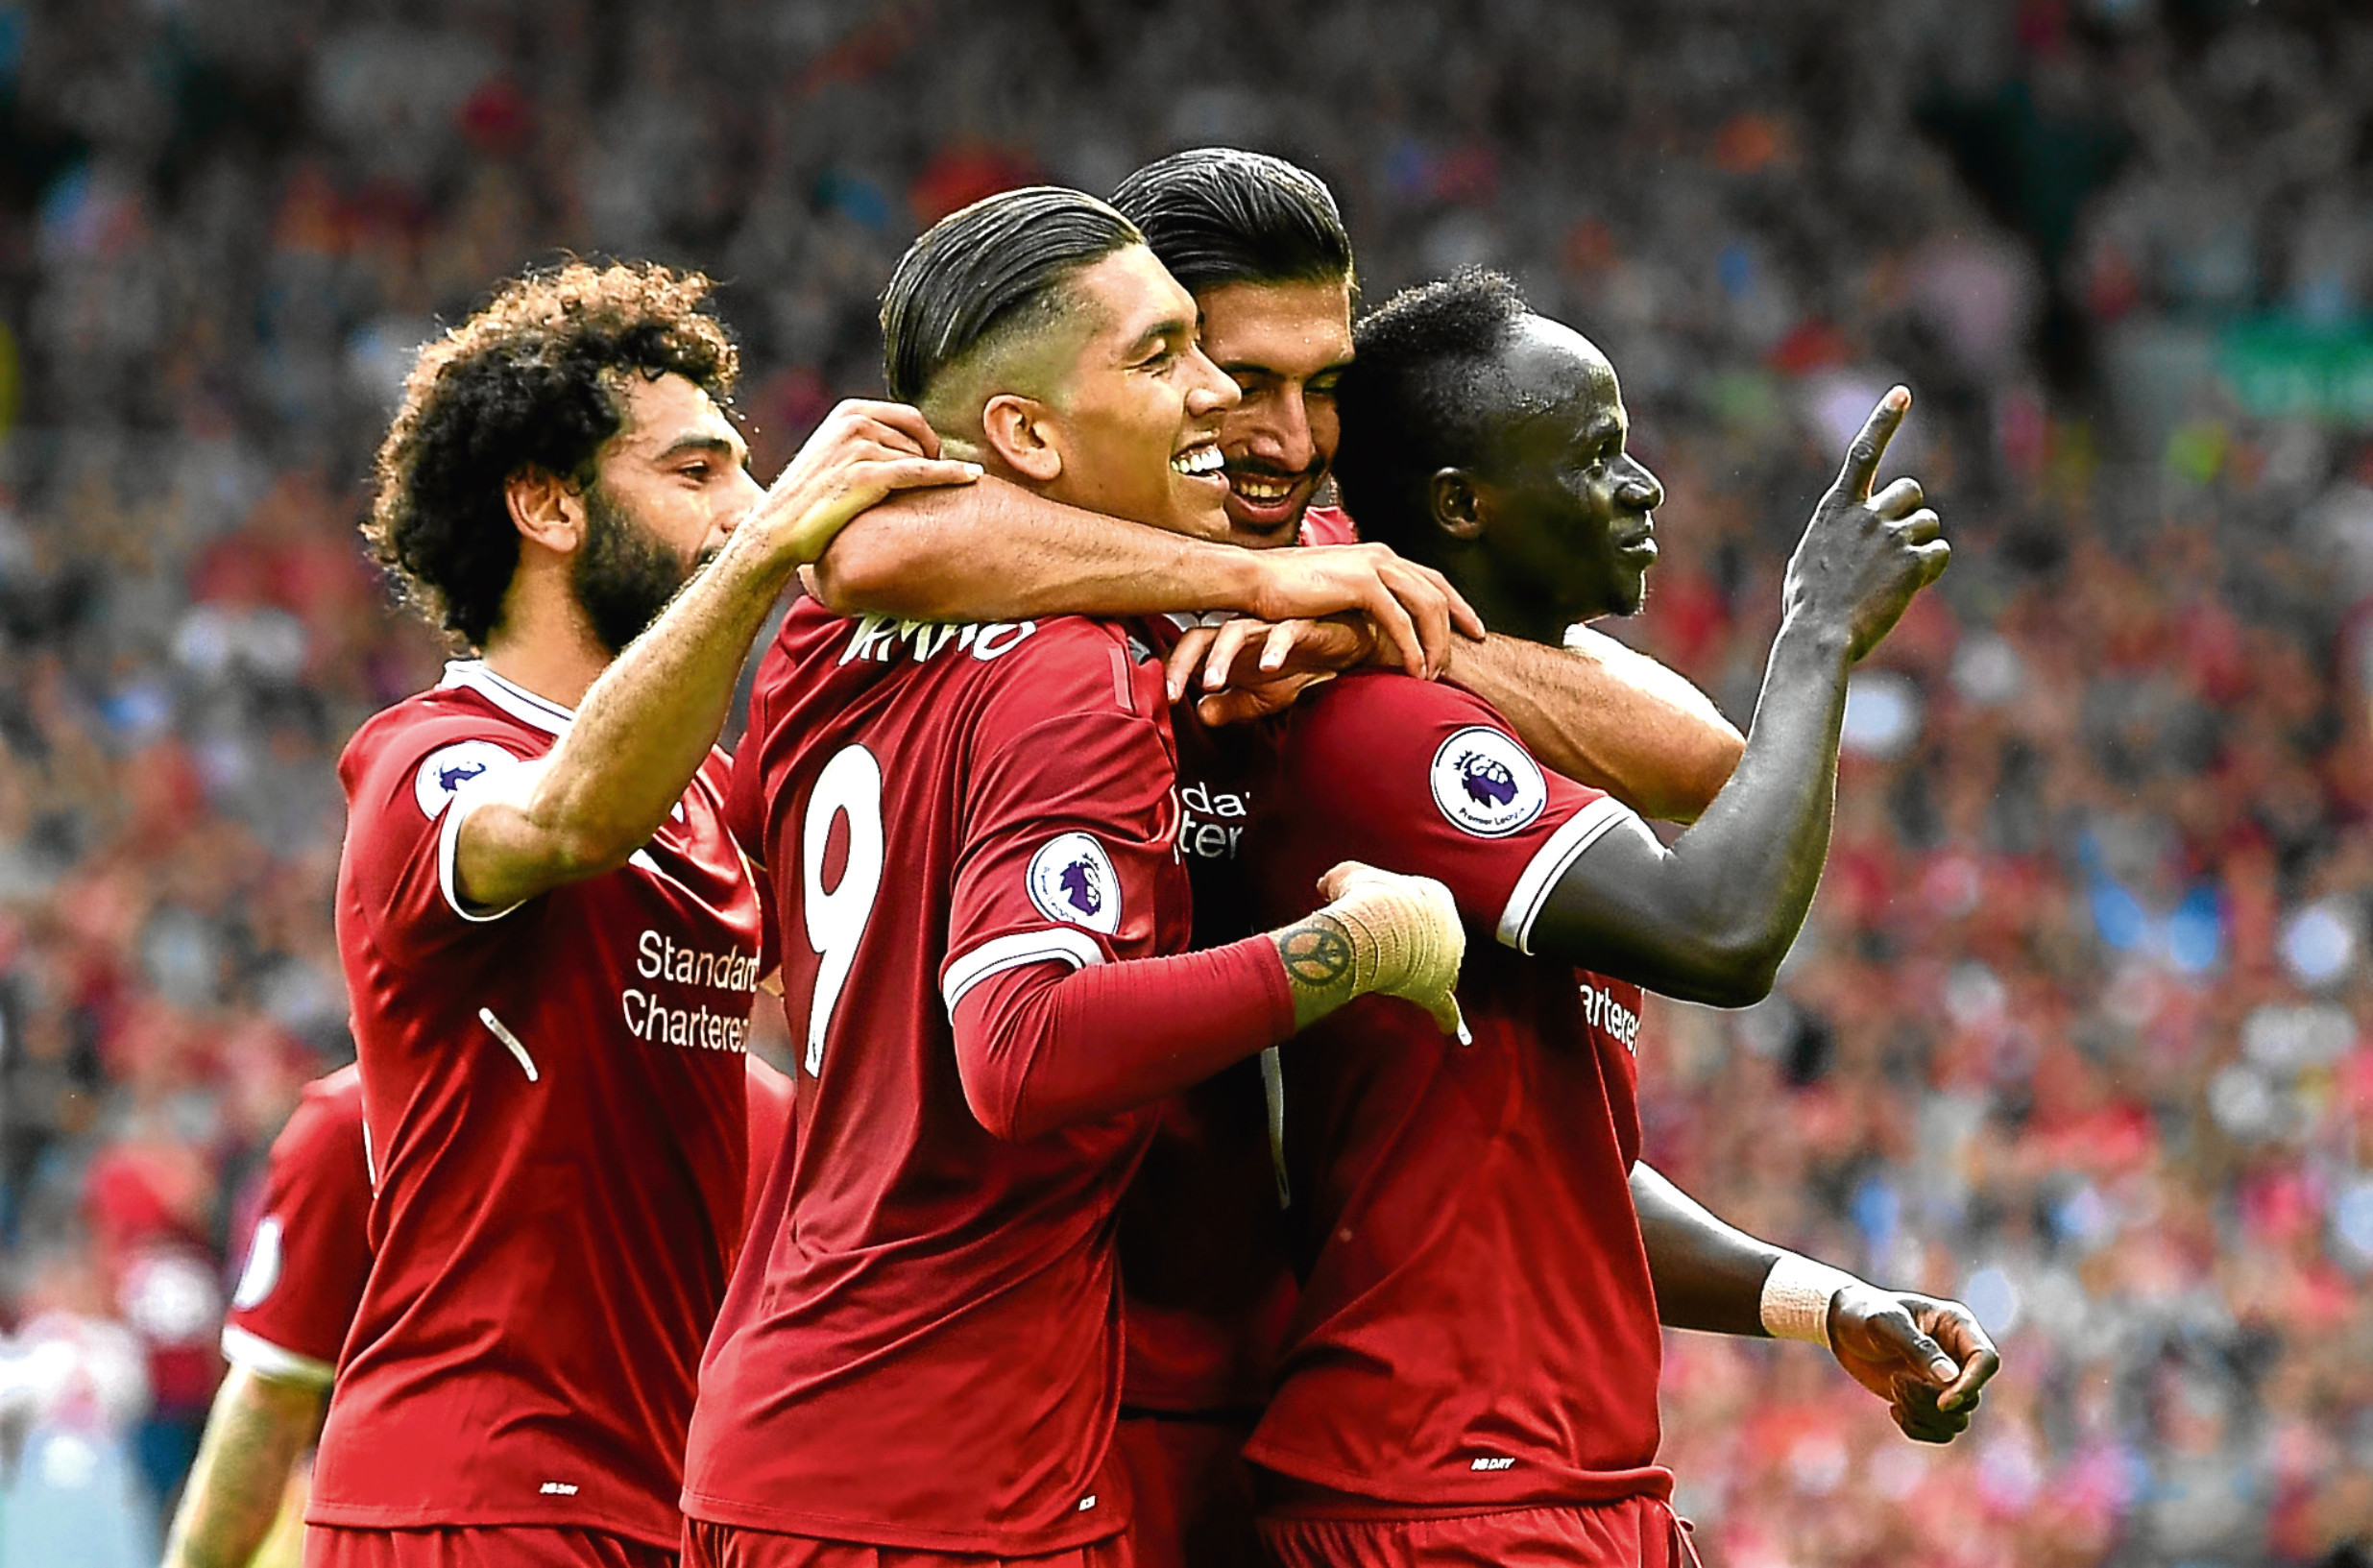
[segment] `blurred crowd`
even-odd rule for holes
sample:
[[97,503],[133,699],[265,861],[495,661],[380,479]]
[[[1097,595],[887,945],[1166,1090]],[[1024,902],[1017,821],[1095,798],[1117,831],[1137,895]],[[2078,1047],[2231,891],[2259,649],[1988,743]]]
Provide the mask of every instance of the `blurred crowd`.
[[741,410],[767,472],[838,396],[879,388],[875,291],[918,227],[981,193],[1042,177],[1103,192],[1146,157],[1200,142],[1261,146],[1317,168],[1343,199],[1369,299],[1468,261],[1497,264],[1610,351],[1647,460],[1671,493],[1649,611],[1617,631],[1690,673],[1746,723],[1792,537],[1871,398],[1898,376],[1921,398],[1892,467],[1920,474],[1957,542],[1954,569],[1855,680],[1835,848],[1818,908],[1773,1001],[1739,1015],[1659,1004],[1641,1043],[1650,1157],[1740,1224],[1885,1281],[1968,1299],[2006,1352],[1975,1431],[1946,1452],[1902,1443],[1866,1394],[1804,1348],[1677,1337],[1667,1370],[1668,1457],[1714,1565],[2363,1563],[2373,1514],[2373,11],[2334,0],[1787,1],[1043,0],[983,8],[932,0],[53,0],[0,6],[0,1565],[140,1562],[190,1456],[220,1367],[213,1345],[262,1155],[302,1081],[350,1056],[328,905],[342,822],[334,759],[361,717],[435,677],[435,640],[391,614],[356,545],[362,474],[413,349],[501,274],[564,248],[652,256],[714,272],[748,356]]

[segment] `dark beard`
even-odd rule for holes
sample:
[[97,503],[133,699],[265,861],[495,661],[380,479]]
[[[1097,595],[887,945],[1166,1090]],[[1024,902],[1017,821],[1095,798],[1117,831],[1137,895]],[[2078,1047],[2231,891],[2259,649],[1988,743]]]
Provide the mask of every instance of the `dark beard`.
[[683,562],[623,509],[612,503],[596,482],[584,492],[588,514],[586,539],[573,559],[571,589],[598,642],[613,658],[654,621],[691,574]]

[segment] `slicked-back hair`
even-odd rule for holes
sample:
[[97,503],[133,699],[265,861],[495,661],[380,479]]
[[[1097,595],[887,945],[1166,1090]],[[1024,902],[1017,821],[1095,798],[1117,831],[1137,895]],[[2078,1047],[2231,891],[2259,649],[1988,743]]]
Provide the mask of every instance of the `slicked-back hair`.
[[940,374],[998,338],[1060,313],[1062,288],[1078,273],[1119,251],[1145,241],[1132,222],[1102,201],[1065,187],[1033,186],[995,194],[947,216],[916,239],[899,261],[882,296],[880,318],[884,334],[885,382],[893,399],[920,404]]
[[1114,191],[1113,205],[1142,229],[1156,256],[1192,294],[1232,283],[1356,282],[1352,247],[1332,193],[1320,178],[1273,155],[1213,146],[1175,153],[1138,169]]
[[1471,267],[1443,279],[1401,292],[1355,327],[1355,356],[1338,390],[1343,434],[1333,470],[1344,498],[1363,536],[1420,559],[1433,556],[1429,495],[1431,476],[1444,467],[1476,467],[1489,455],[1496,420],[1508,402],[1500,357],[1531,309],[1513,280],[1496,272]]
[[481,309],[422,350],[405,383],[402,402],[375,456],[373,509],[362,530],[374,553],[410,602],[459,642],[483,647],[518,567],[520,538],[505,502],[506,480],[525,468],[590,484],[597,451],[624,423],[618,387],[622,376],[682,374],[721,405],[729,402],[739,372],[738,348],[710,308],[711,280],[652,264],[570,261],[504,281]]

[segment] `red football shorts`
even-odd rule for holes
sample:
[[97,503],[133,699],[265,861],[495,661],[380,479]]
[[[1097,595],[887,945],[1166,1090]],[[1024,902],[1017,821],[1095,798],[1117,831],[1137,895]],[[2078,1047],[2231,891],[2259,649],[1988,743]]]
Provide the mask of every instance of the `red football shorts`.
[[1133,1568],[1126,1535],[1118,1535],[1069,1551],[1025,1557],[1005,1557],[884,1547],[791,1535],[687,1518],[682,1568]]
[[1258,1523],[1261,1541],[1275,1568],[1701,1568],[1684,1523],[1660,1500],[1641,1496],[1603,1505],[1549,1507],[1448,1517],[1401,1520],[1358,1520],[1265,1517]]
[[389,1530],[368,1530],[308,1525],[303,1537],[302,1568],[678,1568],[678,1555],[671,1550],[590,1530],[537,1527],[447,1527]]
[[1253,1476],[1241,1452],[1258,1419],[1255,1411],[1241,1416],[1179,1417],[1123,1416],[1117,1424],[1115,1443],[1128,1468],[1134,1513],[1130,1533],[1135,1568],[1257,1568],[1262,1561],[1254,1522]]

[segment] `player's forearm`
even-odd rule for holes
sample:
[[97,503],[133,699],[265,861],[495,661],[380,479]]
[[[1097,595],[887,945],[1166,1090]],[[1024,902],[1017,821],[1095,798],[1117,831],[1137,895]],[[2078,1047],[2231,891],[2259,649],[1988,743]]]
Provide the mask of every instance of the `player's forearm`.
[[1538,759],[1569,778],[1606,790],[1648,818],[1693,822],[1711,803],[1738,764],[1746,741],[1707,696],[1678,673],[1601,634],[1578,627],[1563,650],[1506,636],[1457,642],[1449,676],[1497,708]]
[[[1783,625],[1773,648],[1755,722],[1737,770],[1702,817],[1665,852],[1650,842],[1637,865],[1591,848],[1553,887],[1534,932],[1532,951],[1564,956],[1675,997],[1725,1006],[1747,1005],[1766,995],[1817,891],[1831,828],[1839,731],[1849,668],[1845,635],[1832,627],[1793,620]],[[1610,833],[1610,850],[1638,856],[1642,847]]]
[[327,1390],[265,1379],[243,1367],[232,1368],[217,1395],[170,1534],[164,1557],[165,1568],[246,1568],[277,1518],[294,1461],[319,1433]]
[[589,689],[568,731],[545,760],[489,784],[494,796],[472,810],[460,832],[455,867],[464,895],[479,906],[504,907],[560,884],[599,874],[625,862],[665,822],[717,740],[752,640],[789,576],[792,562],[753,534],[736,534],[723,550],[610,665]]
[[1255,606],[1261,567],[1253,552],[1173,534],[1054,502],[1008,482],[987,479],[959,491],[905,492],[851,520],[816,563],[812,583],[820,601],[843,615],[866,612],[933,621],[1012,620],[1068,613],[1119,616]]
[[985,979],[961,996],[954,1015],[958,1070],[968,1103],[983,1127],[997,1137],[1019,1141],[1130,1111],[1182,1091],[1290,1036],[1297,1025],[1293,997],[1271,937],[1257,937],[1220,948],[1182,954],[1091,966],[1059,976],[1044,964]]
[[1740,1336],[1765,1336],[1759,1306],[1762,1287],[1781,1250],[1753,1238],[1723,1221],[1645,1163],[1634,1164],[1630,1184],[1655,1288],[1660,1321],[1668,1327]]

